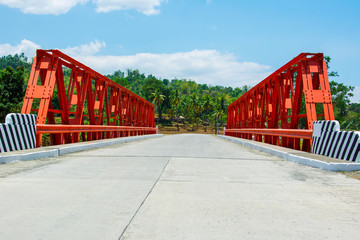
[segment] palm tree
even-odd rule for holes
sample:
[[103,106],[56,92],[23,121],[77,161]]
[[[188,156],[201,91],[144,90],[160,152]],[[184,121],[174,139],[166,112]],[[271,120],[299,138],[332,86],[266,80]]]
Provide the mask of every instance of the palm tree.
[[207,94],[205,94],[201,105],[202,111],[202,117],[205,123],[204,124],[204,129],[205,133],[207,131],[206,124],[208,124],[209,120],[209,114],[213,108],[211,99],[209,95]]
[[219,108],[215,108],[213,115],[215,118],[215,134],[218,134],[218,120],[222,118],[223,114],[222,110]]
[[176,119],[177,132],[178,130],[179,132],[179,123],[178,125],[179,113],[180,109],[179,104],[181,99],[180,96],[179,91],[176,89],[171,97],[171,101],[172,107],[175,113]]
[[[180,99],[179,108],[180,113],[182,113],[185,118],[185,119],[189,119],[189,113],[191,110],[190,98],[186,95],[182,95]],[[186,121],[184,121],[184,125],[186,126]]]
[[199,104],[198,99],[199,101],[199,99],[196,94],[197,93],[193,93],[190,97],[191,101],[190,104],[191,102],[191,106],[193,113],[193,123],[192,130],[195,131],[195,126],[196,114],[198,110]]
[[155,92],[151,93],[151,94],[153,98],[153,101],[156,105],[157,103],[158,113],[158,118],[161,119],[162,117],[162,115],[160,105],[164,100],[165,99],[165,95],[163,95],[159,89],[156,89]]
[[218,129],[219,123],[218,124],[219,120],[222,125],[222,119],[224,115],[226,110],[226,106],[225,97],[223,96],[215,102],[215,107],[213,115],[215,118],[215,134],[218,134]]

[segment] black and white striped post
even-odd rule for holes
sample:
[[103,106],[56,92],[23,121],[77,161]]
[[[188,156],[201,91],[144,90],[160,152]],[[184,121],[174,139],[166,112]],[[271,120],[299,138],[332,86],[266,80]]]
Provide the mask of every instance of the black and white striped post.
[[313,124],[313,146],[312,144],[313,153],[318,154],[349,161],[354,162],[360,162],[360,136],[359,132],[349,131],[340,131],[340,126],[338,121],[314,121]]
[[11,151],[28,149],[36,147],[36,115],[32,114],[21,114],[11,113],[6,116],[5,123],[0,123],[0,152],[7,152]]

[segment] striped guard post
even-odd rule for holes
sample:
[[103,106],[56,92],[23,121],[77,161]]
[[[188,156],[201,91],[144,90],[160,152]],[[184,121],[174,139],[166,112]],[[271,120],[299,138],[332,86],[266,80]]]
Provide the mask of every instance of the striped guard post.
[[359,132],[347,131],[340,131],[340,126],[338,121],[314,121],[313,124],[313,146],[312,144],[313,153],[327,156],[344,160],[355,162],[360,162],[360,136]]
[[28,149],[36,147],[36,115],[32,114],[20,114],[12,113],[7,115],[5,119],[5,123],[0,123],[0,152],[7,152],[11,151]]

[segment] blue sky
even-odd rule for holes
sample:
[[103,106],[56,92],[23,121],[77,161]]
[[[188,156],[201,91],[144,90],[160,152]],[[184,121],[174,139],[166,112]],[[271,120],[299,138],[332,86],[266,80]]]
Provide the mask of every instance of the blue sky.
[[322,52],[332,58],[330,70],[338,71],[340,77],[333,79],[348,85],[356,86],[356,95],[352,101],[360,103],[360,78],[357,72],[360,65],[360,1],[356,0],[337,1],[333,0],[272,1],[260,0],[246,1],[236,0],[68,0],[0,0],[0,20],[2,27],[0,38],[0,55],[24,52],[30,57],[34,56],[36,48],[59,49],[105,75],[119,69],[124,71],[128,68],[137,68],[142,72],[164,78],[186,78],[213,85],[233,86],[254,85],[297,55],[302,52]]

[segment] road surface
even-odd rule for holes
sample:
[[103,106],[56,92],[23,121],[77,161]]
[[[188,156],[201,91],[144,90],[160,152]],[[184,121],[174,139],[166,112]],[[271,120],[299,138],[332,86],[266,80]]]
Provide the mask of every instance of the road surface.
[[210,135],[187,135],[172,135],[72,154],[54,159],[38,160],[0,165],[0,239],[115,239],[127,240],[132,239],[161,239],[165,240],[178,239],[260,239],[360,239],[360,182],[337,173],[329,172],[285,161],[273,156],[258,152]]

